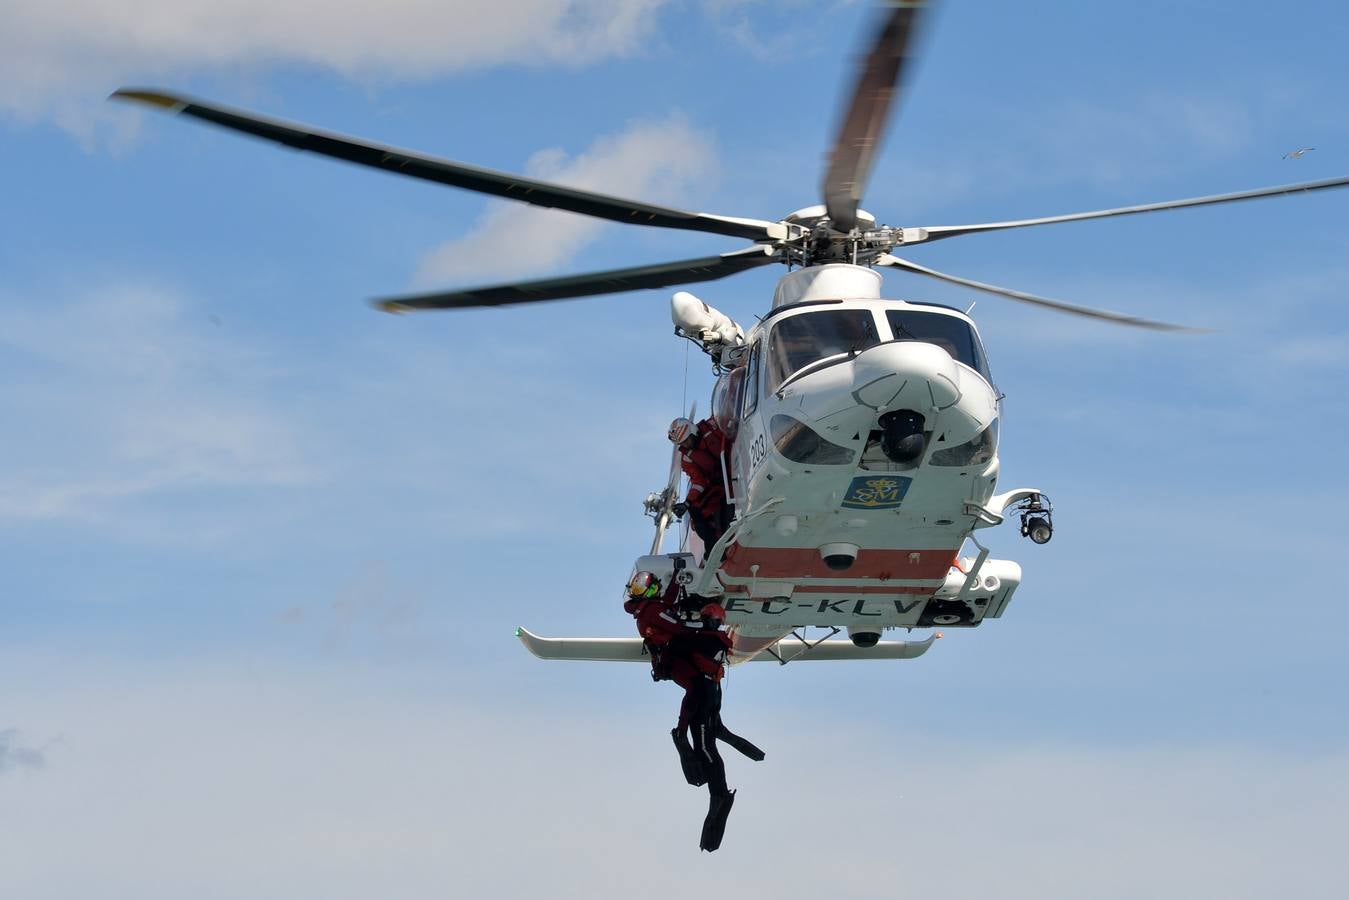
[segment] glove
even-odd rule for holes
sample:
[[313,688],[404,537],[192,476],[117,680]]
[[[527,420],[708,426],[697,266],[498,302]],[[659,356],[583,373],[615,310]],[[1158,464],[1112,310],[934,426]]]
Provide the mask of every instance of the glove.
[[671,509],[676,518],[682,519],[688,511],[688,504],[685,502],[676,502]]

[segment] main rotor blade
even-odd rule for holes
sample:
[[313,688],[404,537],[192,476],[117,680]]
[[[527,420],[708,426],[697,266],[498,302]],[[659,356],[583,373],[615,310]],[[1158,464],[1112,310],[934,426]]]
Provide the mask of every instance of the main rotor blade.
[[989,293],[1062,312],[1108,321],[1119,324],[1162,331],[1189,332],[1202,332],[1206,329],[1198,329],[1131,316],[1125,314],[1075,305],[940,272],[889,254],[884,254],[875,261],[875,265],[896,268],[946,281]]
[[856,213],[899,86],[904,64],[910,55],[913,34],[927,4],[921,0],[906,2],[895,2],[862,66],[848,106],[829,156],[829,163],[823,183],[823,193],[828,214],[834,228],[847,233],[856,225]]
[[143,103],[292,147],[403,175],[542,206],[625,223],[707,232],[755,240],[784,239],[788,230],[780,223],[688,212],[567,187],[381,145],[187,97],[155,90],[122,88],[112,93],[111,98]]
[[1161,211],[1180,208],[1208,205],[1349,186],[1349,176],[1333,179],[1285,185],[1246,191],[1126,207],[1023,220],[960,226],[933,226],[920,229],[927,234],[919,241],[932,241],[967,234],[1064,222]]
[[714,280],[781,260],[776,252],[767,247],[755,246],[717,256],[689,259],[666,263],[456,291],[404,296],[373,301],[376,307],[387,312],[403,312],[415,310],[472,308],[540,302]]

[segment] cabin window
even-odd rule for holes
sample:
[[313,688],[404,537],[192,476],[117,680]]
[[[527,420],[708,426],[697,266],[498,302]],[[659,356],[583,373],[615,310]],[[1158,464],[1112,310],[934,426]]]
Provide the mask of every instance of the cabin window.
[[766,391],[776,390],[786,379],[808,365],[830,357],[854,354],[880,342],[871,311],[863,308],[806,312],[779,321],[773,329],[767,352],[767,378]]
[[761,342],[756,342],[750,349],[749,357],[745,367],[745,373],[743,385],[743,410],[742,417],[747,417],[757,409],[759,382],[759,363]]
[[953,358],[974,369],[991,384],[991,377],[983,350],[976,333],[966,321],[955,316],[940,313],[911,309],[887,310],[886,316],[896,341],[917,341],[936,345],[947,351]]
[[741,366],[721,374],[714,387],[712,397],[712,412],[714,420],[729,441],[734,441],[738,431],[742,406],[742,395],[745,382],[746,366]]

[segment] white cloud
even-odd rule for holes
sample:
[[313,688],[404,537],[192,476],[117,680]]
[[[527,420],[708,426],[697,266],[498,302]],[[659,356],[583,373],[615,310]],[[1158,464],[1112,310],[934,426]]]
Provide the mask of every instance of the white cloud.
[[776,63],[788,58],[801,59],[821,52],[816,30],[809,20],[798,15],[801,8],[814,9],[817,13],[824,5],[836,9],[849,4],[850,0],[825,4],[803,0],[779,0],[774,5],[775,17],[756,16],[753,22],[747,8],[753,6],[757,0],[704,0],[704,5],[713,26],[726,35],[751,58],[761,62]]
[[[1137,94],[1108,105],[1078,101],[1062,102],[1031,110],[998,108],[969,111],[968,118],[986,124],[961,136],[946,137],[946,147],[935,144],[925,159],[909,155],[921,145],[904,146],[906,165],[898,179],[878,179],[873,189],[875,207],[890,206],[883,193],[890,192],[910,210],[938,209],[968,195],[1000,194],[1028,188],[1083,184],[1115,189],[1149,178],[1191,170],[1213,160],[1232,156],[1250,143],[1255,126],[1250,108],[1224,97],[1170,92]],[[1070,208],[1010,212],[1007,218],[1077,211]],[[1150,202],[1168,197],[1131,197],[1127,202]]]
[[415,629],[422,612],[422,596],[392,579],[387,562],[377,560],[364,562],[354,577],[343,584],[332,599],[318,602],[296,604],[284,610],[277,619],[284,624],[321,633],[324,648],[334,649],[344,646],[353,636],[383,638]]
[[[600,137],[584,152],[570,159],[559,147],[536,152],[526,165],[526,174],[540,179],[607,194],[652,202],[672,202],[695,185],[705,186],[716,170],[712,139],[677,114],[662,121],[635,123],[621,133]],[[608,223],[602,220],[513,203],[496,203],[484,214],[469,234],[441,245],[426,255],[417,282],[423,286],[487,277],[516,277],[530,273],[555,271],[587,244],[594,240]]]
[[[540,435],[568,435],[591,413],[599,392],[623,408],[642,409],[646,389],[612,386],[606,371],[570,372],[571,349],[548,342],[522,344],[512,335],[496,335],[447,355],[439,331],[424,332],[403,320],[369,313],[348,332],[329,333],[319,345],[274,334],[270,317],[251,331],[245,311],[218,325],[206,301],[143,285],[105,287],[77,299],[61,298],[59,289],[22,297],[0,297],[0,420],[10,423],[0,447],[0,530],[72,526],[61,540],[87,540],[91,534],[140,545],[226,549],[351,539],[353,520],[362,523],[356,533],[389,535],[404,529],[445,540],[560,533],[606,546],[612,543],[608,514],[594,507],[642,495],[663,469],[665,409],[642,413],[639,425],[597,443],[564,440],[545,453],[534,442],[505,439],[503,432],[522,396],[535,405],[529,421]],[[361,595],[314,603],[297,611],[336,642],[347,632],[416,611],[416,601],[398,584],[380,585],[373,575],[352,588]],[[587,488],[582,509],[568,504],[557,473],[602,468],[610,477]],[[476,390],[452,389],[502,371],[511,373]],[[499,423],[499,427],[465,427],[465,423]],[[385,602],[366,602],[384,591]]]
[[23,672],[41,675],[2,700],[16,715],[66,734],[61,753],[38,776],[5,783],[0,828],[7,835],[0,887],[5,896],[270,897],[469,896],[632,897],[687,897],[690,865],[726,893],[781,897],[1070,898],[1332,898],[1342,892],[1349,758],[1343,751],[1258,750],[1229,744],[1113,747],[952,739],[876,720],[804,729],[791,700],[735,711],[734,725],[769,751],[765,763],[729,759],[730,781],[741,789],[722,851],[699,855],[696,840],[706,794],[683,785],[666,733],[675,693],[649,684],[641,670],[528,663],[557,690],[588,690],[552,706],[473,682],[474,673],[351,668],[284,669],[252,659],[248,666],[160,662],[135,669],[98,663],[26,659]]
[[71,129],[86,131],[106,92],[122,83],[242,65],[260,67],[297,62],[364,78],[421,77],[508,63],[577,66],[638,51],[655,26],[656,13],[668,0],[391,0],[377,4],[335,4],[306,0],[278,3],[261,0],[67,0],[58,4],[35,0],[9,0],[0,16],[0,110],[25,119],[52,117]]
[[1162,168],[1169,162],[1193,155],[1220,156],[1234,152],[1249,142],[1253,127],[1251,114],[1242,104],[1226,99],[1170,93],[1144,95],[1123,106],[1111,107],[1078,101],[1066,105],[1051,115],[1058,121],[1047,137],[1041,136],[1034,148],[1048,170],[1065,166],[1098,182],[1127,182],[1144,172]]
[[116,521],[126,501],[225,486],[281,486],[308,483],[318,472],[305,458],[300,432],[274,410],[250,399],[282,377],[280,371],[250,348],[212,332],[204,317],[196,326],[189,319],[190,306],[169,293],[152,287],[105,290],[77,302],[7,302],[0,318],[0,347],[19,373],[0,390],[0,410],[6,421],[23,424],[9,431],[0,453],[0,521],[66,520],[85,522]]

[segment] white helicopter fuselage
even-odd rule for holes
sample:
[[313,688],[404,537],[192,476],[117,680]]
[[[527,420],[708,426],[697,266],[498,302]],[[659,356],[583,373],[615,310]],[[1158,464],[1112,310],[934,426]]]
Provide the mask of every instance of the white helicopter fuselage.
[[782,280],[773,310],[752,329],[713,392],[713,417],[734,441],[726,460],[735,519],[689,588],[699,594],[721,596],[737,662],[753,657],[802,625],[846,629],[860,648],[875,642],[886,628],[973,625],[1002,613],[1021,578],[1016,562],[956,557],[975,528],[998,523],[1006,506],[1037,493],[1028,489],[998,495],[997,433],[1000,404],[974,323],[962,312],[941,306],[880,299],[880,275],[865,267],[835,264],[796,271]]

